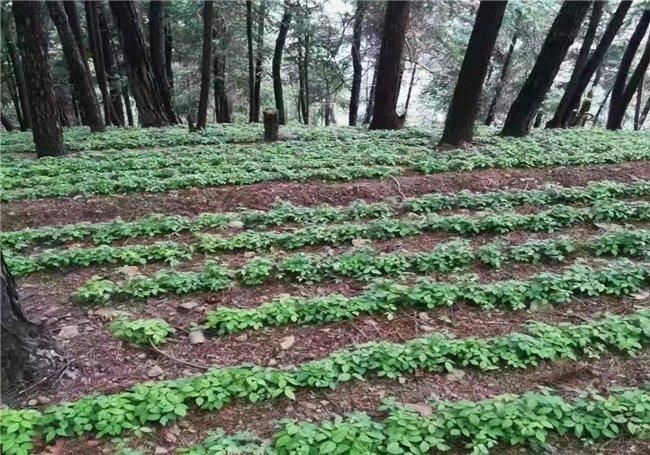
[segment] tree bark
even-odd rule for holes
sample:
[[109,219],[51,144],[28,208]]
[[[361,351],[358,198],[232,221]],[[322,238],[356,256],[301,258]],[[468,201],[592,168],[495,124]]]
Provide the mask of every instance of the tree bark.
[[134,125],[134,121],[129,92],[128,84],[124,83],[122,87],[122,96],[124,100],[125,111],[127,118],[128,126],[133,127]]
[[122,37],[123,53],[127,68],[128,76],[132,92],[134,96],[140,124],[145,127],[160,127],[168,125],[170,122],[155,84],[151,68],[151,64],[138,14],[135,2],[128,0],[108,2]]
[[292,16],[291,7],[288,0],[284,1],[284,10],[276,40],[272,63],[272,72],[274,93],[275,105],[278,112],[279,122],[281,125],[285,125],[286,120],[283,96],[283,91],[281,73],[281,69],[283,53],[288,30]]
[[15,44],[8,38],[8,29],[4,33],[5,42],[11,65],[16,83],[22,113],[24,122],[24,127],[23,131],[30,129],[32,125],[29,98],[29,93],[27,89],[22,57],[18,53]]
[[305,125],[309,125],[310,121],[310,112],[309,67],[309,51],[310,41],[308,33],[303,36],[302,33],[298,39],[298,60],[299,82],[299,108],[302,119]]
[[611,88],[606,92],[605,96],[601,102],[597,111],[593,118],[592,122],[592,126],[596,126],[596,122],[597,123],[601,113],[607,101],[611,94],[612,89]]
[[102,5],[98,2],[87,0],[84,3],[91,54],[95,69],[96,76],[102,98],[102,103],[104,114],[104,119],[106,124],[112,124],[110,94],[108,86],[100,34],[99,29],[98,8]]
[[565,0],[546,37],[534,66],[517,96],[510,108],[501,134],[505,136],[523,137],[529,133],[531,124],[535,115],[552,84],[554,79],[569,48],[574,41],[590,6],[590,2],[571,0]]
[[578,53],[572,73],[561,100],[558,105],[553,116],[546,124],[546,128],[556,128],[566,126],[567,112],[569,108],[569,104],[577,86],[579,78],[589,59],[589,55],[602,15],[604,2],[596,1],[592,3],[592,9],[587,30]]
[[226,56],[228,36],[227,25],[223,17],[217,9],[214,14],[216,15],[216,22],[213,33],[213,41],[217,42],[213,52],[213,75],[215,115],[215,119],[217,123],[231,123],[232,119],[232,111],[231,104],[226,91]]
[[[630,78],[623,92],[617,101],[610,99],[610,109],[606,127],[609,130],[616,130],[622,128],[625,112],[631,101],[639,85],[642,81],[645,73],[650,63],[650,40],[646,41],[645,49],[640,59],[634,72]],[[612,104],[616,105],[612,110]],[[645,10],[649,12],[650,10]]]
[[356,126],[358,113],[362,74],[362,67],[360,50],[361,46],[361,37],[364,13],[366,6],[363,0],[357,0],[357,4],[354,17],[353,33],[352,40],[351,52],[353,67],[353,74],[351,92],[349,107],[349,126]]
[[640,122],[642,105],[643,87],[645,76],[646,75],[642,75],[641,79],[638,85],[636,93],[636,99],[634,119],[634,130],[637,131],[640,129]]
[[269,108],[264,110],[263,114],[264,128],[264,141],[267,142],[277,141],[279,138],[279,116],[277,110]]
[[30,103],[29,110],[31,114],[32,131],[38,157],[51,156],[60,156],[65,153],[63,142],[63,134],[54,93],[53,82],[48,53],[48,38],[46,30],[46,14],[45,3],[41,1],[21,1],[12,3],[12,7],[17,31],[22,47],[22,54],[26,75],[26,86]]
[[248,64],[249,105],[249,122],[251,123],[255,121],[255,73],[253,39],[253,23],[252,0],[246,0],[246,22],[247,42]]
[[30,387],[34,387],[61,369],[64,359],[61,355],[57,345],[42,327],[28,320],[22,307],[18,300],[18,294],[14,280],[0,251],[1,268],[0,273],[0,288],[1,342],[2,346],[0,383],[2,387],[3,404],[12,405],[23,391]]
[[3,111],[0,111],[0,122],[5,129],[8,132],[16,130],[13,124],[9,118],[5,115]]
[[151,68],[154,82],[162,102],[165,113],[170,124],[177,124],[177,116],[174,111],[167,71],[165,44],[165,5],[163,1],[159,0],[151,0],[149,4],[149,40],[151,63]]
[[568,87],[570,91],[560,119],[560,125],[564,127],[569,126],[572,121],[576,111],[579,107],[582,96],[588,85],[591,78],[602,62],[608,49],[623,23],[623,21],[631,5],[631,1],[621,1],[609,22],[604,33],[596,48],[585,65],[580,74],[574,87]]
[[75,0],[64,0],[63,3],[67,18],[80,54],[86,70],[87,74],[91,75],[90,66],[88,60],[81,27],[76,2]]
[[639,121],[639,129],[641,129],[642,128],[647,117],[650,112],[650,95],[647,99],[645,104],[641,112],[640,118]]
[[203,40],[200,90],[196,129],[201,130],[205,129],[207,120],[207,111],[210,86],[212,69],[212,40],[213,32],[212,28],[213,16],[213,0],[204,0],[203,9]]
[[104,4],[99,4],[97,13],[99,29],[99,37],[101,44],[104,69],[106,75],[111,105],[111,121],[114,125],[125,126],[124,111],[121,94],[121,76],[119,66],[117,62],[117,54],[111,31],[108,24],[108,12]]
[[650,10],[646,9],[643,13],[629,40],[618,68],[614,83],[612,89],[607,124],[606,129],[620,129],[628,103],[624,103],[624,95],[627,89],[626,85],[627,77],[635,55],[642,41],[650,22]]
[[496,41],[507,3],[503,1],[496,2],[488,1],[481,1],[479,7],[458,77],[453,96],[446,119],[442,137],[439,143],[457,146],[463,143],[472,141],[476,114],[478,110],[481,93],[490,60]]
[[9,57],[7,54],[6,59],[6,66],[2,66],[4,80],[6,81],[14,107],[21,131],[26,131],[27,129],[23,115],[20,100],[15,81],[11,68],[11,62]]
[[105,132],[105,125],[101,115],[99,104],[95,96],[90,75],[86,70],[78,45],[68,21],[63,4],[59,1],[47,1],[48,10],[58,32],[71,81],[77,98],[79,102],[85,118],[89,127],[92,132]]
[[370,125],[370,129],[398,129],[401,123],[396,111],[399,89],[401,63],[409,17],[410,1],[387,1],[383,27],[383,32],[377,68],[376,67],[377,77],[374,96],[374,111]]
[[255,73],[254,98],[255,103],[253,122],[259,122],[260,111],[261,107],[261,101],[260,97],[261,91],[262,69],[264,52],[263,47],[264,25],[266,13],[265,8],[265,0],[260,0],[258,12],[257,48],[256,50]]
[[493,122],[496,114],[496,110],[503,88],[504,88],[515,47],[519,37],[519,32],[515,31],[513,35],[505,58],[499,76],[493,97],[492,97],[484,123],[486,126],[490,126]]
[[405,102],[403,114],[404,119],[405,119],[408,112],[408,110],[412,93],[412,90],[414,86],[415,80],[415,76],[417,68],[417,61],[414,61],[413,64],[410,79],[408,88],[407,95]]
[[[165,69],[167,80],[169,87],[170,95],[173,100],[174,92],[174,83],[172,63],[173,51],[173,38],[171,29],[169,21],[169,15],[168,10],[169,9],[165,8],[164,25],[164,37],[165,59]],[[180,123],[180,118],[177,114],[177,119]]]

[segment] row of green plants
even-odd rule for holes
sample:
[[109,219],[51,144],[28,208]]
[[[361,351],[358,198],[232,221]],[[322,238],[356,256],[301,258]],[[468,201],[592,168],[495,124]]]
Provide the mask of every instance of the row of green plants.
[[410,146],[385,140],[365,139],[343,143],[335,142],[296,141],[257,145],[253,147],[212,146],[190,147],[175,147],[162,150],[129,152],[103,153],[89,153],[61,160],[14,161],[6,163],[0,181],[6,189],[26,187],[56,183],[63,181],[67,183],[78,183],[93,176],[99,178],[126,172],[153,170],[155,175],[163,176],[168,172],[177,168],[186,172],[195,172],[203,170],[205,166],[226,165],[239,165],[247,168],[251,163],[284,164],[293,168],[330,168],[351,163],[367,165],[408,165],[423,155],[423,151],[419,151]]
[[591,202],[614,199],[650,196],[650,183],[645,179],[627,184],[612,182],[591,182],[585,187],[553,187],[531,190],[508,190],[479,193],[464,191],[450,194],[434,193],[406,200],[402,203],[369,203],[357,201],[342,207],[323,205],[314,207],[296,206],[285,202],[267,211],[248,210],[236,213],[205,213],[193,218],[176,215],[154,215],[134,221],[119,220],[99,223],[81,223],[0,233],[0,243],[4,247],[19,251],[33,245],[58,245],[70,242],[87,241],[97,244],[111,243],[122,239],[186,232],[195,232],[210,228],[222,228],[234,221],[242,222],[245,228],[277,226],[293,223],[315,224],[390,217],[406,213],[426,214],[453,209],[506,209],[526,204],[541,205]]
[[[86,179],[77,183],[60,182],[49,184],[3,191],[0,195],[0,202],[7,202],[19,200],[82,195],[103,195],[142,192],[156,193],[189,188],[228,185],[242,185],[275,180],[303,181],[312,180],[350,180],[362,178],[387,178],[392,175],[400,173],[400,169],[393,166],[369,165],[358,165],[353,163],[334,167],[304,168],[292,168],[289,163],[271,164],[250,162],[246,165],[204,165],[200,171],[192,173],[185,172],[181,169],[165,170],[166,178],[154,175],[159,171],[126,171],[100,177],[91,175]],[[296,158],[295,163],[300,164],[303,160]]]
[[[148,128],[108,128],[105,133],[91,133],[89,129],[84,127],[73,127],[64,129],[64,141],[70,150],[117,150],[164,147],[261,142],[263,136],[263,128],[261,124],[235,123],[233,124],[209,124],[204,131],[190,133],[185,126],[172,126],[160,129]],[[398,130],[368,130],[364,128],[339,127],[335,128],[312,126],[307,127],[299,124],[290,124],[283,127],[283,137],[289,140],[318,141],[339,141],[344,142],[368,138],[407,141],[420,139],[421,144],[439,131],[431,128],[409,128]],[[4,153],[34,152],[33,138],[29,132],[2,132],[1,137]],[[487,133],[483,128],[480,132]]]
[[167,342],[168,337],[174,334],[176,331],[171,325],[162,319],[158,318],[154,319],[129,319],[125,317],[121,317],[112,322],[109,328],[112,334],[117,338],[140,346],[161,345]]
[[356,412],[319,422],[283,420],[280,429],[268,440],[264,441],[250,433],[240,433],[230,436],[222,429],[218,429],[201,444],[181,451],[185,455],[198,455],[243,453],[265,455],[311,455],[334,454],[359,455],[397,455],[401,454],[426,455],[435,452],[447,452],[460,447],[476,455],[484,455],[507,447],[524,445],[543,453],[550,436],[572,436],[590,444],[609,439],[634,438],[646,439],[650,434],[650,391],[646,388],[613,389],[605,396],[586,391],[571,402],[546,390],[541,393],[529,392],[520,395],[506,394],[479,401],[443,401],[433,397],[423,408],[430,411],[425,416],[411,405],[401,403],[389,398],[377,410],[386,416],[380,421],[365,412]]
[[442,372],[463,368],[491,371],[507,368],[535,367],[541,362],[563,359],[596,358],[609,350],[634,355],[650,342],[650,311],[641,310],[625,316],[609,316],[581,325],[568,324],[550,325],[538,323],[529,324],[525,333],[512,333],[489,339],[448,339],[437,334],[411,340],[404,343],[375,342],[340,350],[324,358],[285,368],[268,368],[252,365],[213,369],[201,375],[168,381],[143,383],[123,392],[110,395],[91,395],[74,402],[54,405],[41,412],[30,410],[0,410],[0,433],[3,450],[7,455],[30,452],[32,439],[41,435],[48,442],[63,437],[73,437],[91,433],[98,437],[114,436],[152,424],[167,424],[185,416],[194,405],[204,410],[217,410],[237,398],[255,402],[282,397],[295,398],[294,391],[300,388],[334,388],[338,383],[362,379],[374,374],[390,378],[417,371]]
[[[535,240],[520,244],[508,244],[500,240],[476,249],[472,248],[468,240],[458,239],[436,246],[430,251],[380,253],[368,247],[335,255],[299,253],[285,257],[264,257],[254,258],[240,268],[235,269],[224,267],[213,261],[207,261],[202,271],[193,272],[161,271],[150,277],[134,276],[120,283],[111,280],[94,277],[81,287],[77,294],[82,301],[88,303],[102,303],[115,298],[128,299],[144,299],[167,293],[186,294],[194,292],[211,291],[237,283],[245,285],[259,285],[276,279],[280,280],[304,282],[319,282],[347,277],[368,281],[381,276],[399,276],[408,273],[426,274],[435,272],[448,273],[468,267],[473,261],[497,268],[508,262],[537,263],[544,260],[563,261],[576,254],[583,253],[600,256],[648,257],[650,253],[650,230],[634,230],[613,232],[584,241],[563,237],[545,240]],[[8,264],[13,273],[19,275],[33,270],[30,265],[8,256]],[[96,259],[101,257],[88,254]]]
[[380,280],[360,295],[351,297],[336,294],[314,298],[282,297],[254,308],[241,308],[219,307],[207,313],[204,328],[222,335],[274,326],[297,324],[322,324],[349,320],[359,316],[394,312],[403,307],[429,309],[466,302],[484,309],[500,307],[515,310],[544,307],[549,305],[565,303],[578,296],[627,295],[646,288],[650,283],[650,270],[647,264],[638,264],[627,261],[621,261],[601,267],[592,267],[581,264],[572,265],[560,273],[541,273],[524,280],[507,280],[481,284],[471,276],[454,282],[439,282],[423,278],[409,285],[390,280]]

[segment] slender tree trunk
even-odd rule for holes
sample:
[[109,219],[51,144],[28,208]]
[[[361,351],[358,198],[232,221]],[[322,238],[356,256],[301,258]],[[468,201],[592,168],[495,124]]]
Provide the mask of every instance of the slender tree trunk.
[[588,85],[591,78],[603,60],[608,49],[623,23],[623,21],[631,5],[631,1],[621,1],[609,22],[604,33],[596,48],[585,65],[580,74],[574,87],[568,87],[570,91],[560,122],[561,126],[569,126],[579,106],[582,96]]
[[[650,40],[646,41],[645,49],[639,61],[635,70],[631,76],[623,92],[616,102],[613,97],[610,101],[610,109],[606,127],[609,130],[616,130],[622,128],[625,112],[631,101],[640,83],[641,83],[650,63]],[[611,108],[613,103],[616,105],[614,109]]]
[[576,89],[583,70],[588,62],[592,44],[593,44],[600,21],[602,17],[604,2],[596,1],[592,3],[592,9],[587,30],[578,54],[575,63],[570,79],[566,86],[561,99],[552,118],[546,124],[546,128],[557,128],[566,126],[567,114],[571,100]]
[[32,131],[38,157],[49,156],[60,156],[65,153],[63,142],[63,133],[59,118],[56,100],[54,94],[53,79],[50,67],[48,52],[48,38],[46,30],[47,21],[45,3],[41,1],[21,1],[12,3],[12,7],[17,31],[21,44],[26,80],[32,125]]
[[75,38],[76,43],[87,73],[90,75],[91,73],[83,37],[83,33],[81,28],[79,16],[77,8],[77,2],[74,0],[64,0],[63,3],[69,25]]
[[5,115],[3,111],[0,111],[0,122],[6,131],[10,132],[15,130],[15,128],[13,124],[9,118]]
[[618,68],[615,80],[613,84],[606,129],[620,129],[628,103],[624,103],[624,95],[627,89],[626,83],[628,75],[636,53],[642,41],[650,22],[650,9],[645,9],[629,40]]
[[82,109],[85,117],[92,132],[105,132],[105,126],[101,114],[99,104],[96,98],[89,73],[86,72],[86,67],[83,62],[78,46],[68,20],[63,4],[59,1],[48,1],[47,4],[50,15],[57,29],[64,54],[68,70],[73,87]]
[[22,57],[18,53],[15,44],[8,37],[8,31],[6,31],[4,35],[6,46],[17,87],[21,108],[24,120],[24,130],[30,129],[32,125],[30,108],[29,93],[27,89]]
[[554,79],[569,48],[574,41],[590,6],[590,2],[571,0],[565,0],[548,33],[532,70],[528,76],[522,88],[510,108],[501,135],[521,137],[528,134],[534,117],[552,84]]
[[218,123],[230,123],[232,120],[231,104],[226,91],[226,55],[228,44],[228,34],[227,25],[225,19],[218,10],[214,11],[216,22],[213,33],[213,41],[218,43],[215,47],[213,53],[213,75],[215,110],[215,121]]
[[291,7],[288,0],[284,1],[284,11],[279,28],[278,35],[276,40],[272,63],[272,70],[273,82],[275,105],[278,112],[279,121],[282,126],[286,123],[281,72],[282,58],[287,34],[292,16]]
[[650,95],[647,99],[645,104],[641,112],[640,118],[639,121],[639,128],[640,130],[643,126],[645,121],[650,111]]
[[517,30],[513,35],[504,61],[499,76],[493,97],[492,97],[484,123],[487,127],[493,123],[496,114],[496,110],[503,88],[504,88],[515,47],[520,33]]
[[473,136],[475,119],[478,108],[482,88],[484,84],[490,59],[494,48],[505,10],[507,2],[503,1],[497,2],[481,1],[479,6],[474,25],[463,61],[447,116],[443,133],[440,144],[460,145],[465,142],[472,142]]
[[603,65],[600,65],[596,71],[592,85],[590,89],[586,98],[582,102],[582,104],[578,112],[578,117],[574,118],[570,123],[571,128],[579,125],[584,127],[588,118],[589,112],[593,103],[593,96],[594,92],[600,81],[602,75],[602,71]]
[[151,0],[149,4],[149,45],[151,61],[151,68],[154,82],[160,98],[162,102],[165,113],[170,124],[177,124],[177,116],[174,111],[167,71],[165,44],[165,3],[161,0]]
[[114,125],[125,126],[124,111],[121,94],[121,76],[117,59],[117,54],[111,31],[108,24],[108,12],[104,4],[99,4],[97,13],[99,29],[99,36],[101,43],[103,61],[111,103],[111,121]]
[[249,122],[251,123],[255,121],[255,82],[254,52],[253,45],[253,23],[252,0],[246,0],[246,20],[247,42],[248,59],[249,99]]
[[356,126],[357,120],[360,94],[362,75],[362,67],[360,50],[361,46],[361,37],[364,13],[366,5],[363,0],[357,0],[357,4],[354,17],[354,21],[352,41],[351,52],[353,67],[353,75],[349,108],[349,126]]
[[133,128],[134,124],[134,119],[131,104],[129,91],[128,84],[124,83],[122,87],[122,94],[124,101],[125,110],[127,118],[128,125]]
[[374,111],[374,104],[376,87],[377,79],[377,71],[378,57],[377,62],[374,67],[373,72],[373,76],[372,81],[370,87],[370,92],[366,104],[366,111],[364,116],[363,125],[367,125],[371,122]]
[[25,123],[20,102],[20,98],[17,89],[14,76],[13,75],[11,67],[11,61],[8,55],[6,57],[6,66],[2,66],[4,80],[6,81],[12,100],[21,131],[25,131],[28,129]]
[[612,90],[611,87],[606,93],[596,113],[593,118],[592,122],[592,126],[596,125],[606,103],[611,94]]
[[408,88],[407,95],[405,102],[403,114],[404,119],[405,119],[408,112],[408,110],[412,93],[412,90],[414,86],[415,80],[415,76],[417,68],[417,61],[414,61],[413,64],[410,79]]
[[640,129],[641,122],[640,124],[642,104],[643,88],[644,80],[646,75],[642,75],[641,79],[638,85],[636,93],[636,99],[634,121],[634,130],[637,131]]
[[264,25],[266,13],[265,8],[265,0],[260,0],[258,11],[258,19],[256,59],[255,64],[255,74],[254,97],[255,104],[253,122],[259,122],[260,118],[261,102],[260,96],[261,92],[262,68],[264,51],[263,47]]
[[[165,7],[164,26],[164,37],[165,59],[165,71],[169,88],[170,94],[173,100],[174,92],[174,83],[172,63],[173,53],[173,37],[170,24],[168,9]],[[180,118],[177,114],[177,121],[180,122]]]
[[123,53],[127,68],[129,81],[135,100],[140,124],[145,127],[158,127],[165,126],[170,123],[158,91],[154,82],[149,55],[135,2],[128,1],[111,1],[109,4],[122,38]]
[[95,73],[102,98],[102,103],[104,114],[104,119],[106,124],[112,124],[110,94],[108,87],[100,35],[99,31],[98,8],[102,5],[98,2],[85,0],[84,3],[91,54],[95,69]]
[[401,63],[409,17],[410,1],[387,1],[383,27],[383,33],[378,64],[376,69],[377,75],[374,102],[374,112],[370,125],[370,129],[399,129],[400,121],[396,111],[399,89]]
[[303,51],[304,47],[303,36],[299,33],[297,44],[297,53],[298,51],[297,60],[299,84],[298,99],[298,108],[299,120],[308,125],[309,121],[309,117],[304,115],[308,108],[306,101],[305,88],[305,76],[304,66],[305,64]]
[[204,0],[203,9],[203,47],[202,52],[201,81],[196,130],[201,130],[205,129],[207,121],[207,112],[213,60],[212,52],[213,20],[213,0]]
[[52,375],[61,368],[64,360],[57,345],[41,326],[35,324],[28,319],[19,301],[15,282],[8,269],[3,256],[0,251],[1,271],[0,269],[1,340],[2,348],[0,381],[4,405],[13,405],[21,391],[36,384]]

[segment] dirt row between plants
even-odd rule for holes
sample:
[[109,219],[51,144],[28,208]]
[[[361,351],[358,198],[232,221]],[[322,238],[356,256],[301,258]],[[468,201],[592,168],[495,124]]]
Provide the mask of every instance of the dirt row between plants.
[[90,222],[105,221],[120,217],[126,220],[138,218],[154,213],[194,215],[204,212],[231,211],[243,208],[269,210],[279,199],[300,205],[312,205],[323,203],[342,205],[361,199],[371,202],[382,201],[392,197],[413,197],[432,192],[454,192],[462,190],[481,191],[499,190],[511,188],[528,189],[537,188],[548,183],[556,183],[565,186],[579,186],[595,180],[610,180],[622,182],[630,182],[636,179],[647,179],[650,174],[650,162],[630,162],[616,164],[522,170],[518,169],[494,169],[466,172],[452,172],[429,175],[410,175],[398,177],[394,180],[356,180],[352,182],[266,182],[242,186],[226,186],[206,188],[196,188],[152,194],[144,193],[91,197],[58,198],[16,201],[2,204],[3,227],[5,231],[48,225],[58,225],[86,221]]

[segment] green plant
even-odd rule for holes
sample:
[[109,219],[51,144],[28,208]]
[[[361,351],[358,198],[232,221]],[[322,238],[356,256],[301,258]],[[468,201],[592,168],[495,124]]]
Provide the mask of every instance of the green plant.
[[175,333],[175,329],[162,319],[145,319],[129,320],[125,318],[121,318],[111,322],[110,329],[114,336],[122,340],[130,342],[141,346],[158,345],[166,343],[168,336]]

